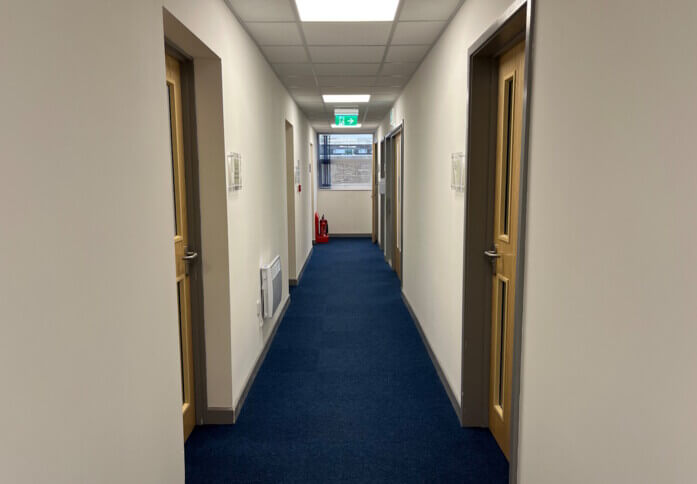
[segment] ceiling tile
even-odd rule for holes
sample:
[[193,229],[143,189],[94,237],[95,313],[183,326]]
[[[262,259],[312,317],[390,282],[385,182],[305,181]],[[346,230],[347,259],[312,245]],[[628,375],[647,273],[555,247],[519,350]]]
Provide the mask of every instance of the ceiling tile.
[[318,105],[324,107],[323,102],[321,97],[317,93],[312,95],[298,95],[294,96],[295,101],[302,107],[309,106],[313,106]]
[[373,119],[377,117],[378,120],[383,119],[384,115],[388,113],[393,104],[392,102],[370,102],[370,108],[368,111],[368,118],[373,118]]
[[390,46],[386,59],[387,62],[420,62],[430,47],[429,45],[410,45],[408,46]]
[[350,63],[319,63],[314,65],[314,69],[317,75],[376,75],[379,69],[380,65],[379,63],[367,63],[362,64]]
[[392,22],[310,22],[302,25],[308,45],[383,45],[387,43],[392,24]]
[[245,24],[251,34],[259,45],[302,45],[302,41],[299,30],[296,23],[290,22],[249,22]]
[[416,69],[419,63],[385,63],[382,68],[381,75],[397,75],[410,76]]
[[394,88],[374,88],[372,91],[371,102],[386,102],[393,103],[399,97],[400,89]]
[[[371,88],[365,87],[354,87],[350,88],[342,87],[321,87],[321,94],[369,94],[372,92]],[[359,105],[364,105],[364,103],[359,103]]]
[[322,106],[320,109],[314,109],[308,108],[302,105],[301,108],[310,119],[317,120],[323,120],[321,121],[327,120],[329,116]]
[[304,75],[309,76],[313,75],[313,71],[312,64],[308,63],[282,63],[280,64],[274,64],[273,67],[277,73],[281,76]]
[[447,20],[462,1],[458,0],[404,0],[404,3],[399,20]]
[[318,78],[320,86],[333,87],[369,87],[373,85],[375,81],[375,76],[319,76]]
[[385,48],[384,46],[312,46],[308,48],[313,62],[335,63],[339,60],[351,63],[372,63],[381,62]]
[[318,96],[319,92],[317,88],[297,88],[293,89],[289,89],[291,96],[295,99],[304,96]]
[[406,78],[403,76],[381,76],[377,79],[376,86],[385,87],[395,87],[400,88],[404,86],[406,82]]
[[281,79],[286,86],[290,89],[301,88],[316,88],[316,82],[314,76],[283,76]]
[[392,39],[392,45],[409,44],[432,44],[436,39],[447,23],[443,21],[428,21],[424,22],[398,22],[394,35]]
[[301,104],[301,107],[308,113],[315,113],[326,114],[324,105],[321,101],[320,103],[305,103]]
[[301,46],[265,46],[261,48],[271,63],[305,63],[309,60],[306,54],[305,48]]
[[263,21],[295,21],[295,16],[290,4],[289,0],[226,0],[228,4],[238,17],[244,22]]

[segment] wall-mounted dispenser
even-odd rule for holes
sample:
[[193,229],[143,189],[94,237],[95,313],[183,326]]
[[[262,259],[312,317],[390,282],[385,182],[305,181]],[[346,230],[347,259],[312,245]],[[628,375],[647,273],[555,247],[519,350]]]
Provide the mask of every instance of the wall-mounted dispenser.
[[227,185],[228,191],[242,190],[241,167],[241,155],[238,153],[231,153],[226,156],[227,168]]
[[465,163],[465,157],[464,153],[460,152],[458,153],[453,153],[451,157],[451,189],[462,193],[465,189],[465,180],[466,176]]

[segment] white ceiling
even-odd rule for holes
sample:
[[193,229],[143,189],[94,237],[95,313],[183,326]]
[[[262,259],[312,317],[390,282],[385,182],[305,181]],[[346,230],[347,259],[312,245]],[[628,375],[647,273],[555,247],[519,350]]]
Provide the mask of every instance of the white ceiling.
[[[416,69],[459,8],[465,0],[400,0],[394,22],[301,22],[294,0],[226,0],[229,7],[258,45],[269,62],[315,129],[323,131],[332,131],[333,111],[335,107],[358,107],[363,130],[370,131],[376,129]],[[371,103],[355,105],[324,105],[321,94],[364,94],[371,93]]]

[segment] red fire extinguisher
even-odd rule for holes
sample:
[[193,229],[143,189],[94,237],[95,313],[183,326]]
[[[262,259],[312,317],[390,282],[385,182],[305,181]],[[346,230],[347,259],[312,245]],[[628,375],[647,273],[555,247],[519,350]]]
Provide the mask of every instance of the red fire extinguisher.
[[328,227],[328,223],[323,214],[320,221],[319,215],[315,212],[315,240],[317,244],[326,243],[329,241]]

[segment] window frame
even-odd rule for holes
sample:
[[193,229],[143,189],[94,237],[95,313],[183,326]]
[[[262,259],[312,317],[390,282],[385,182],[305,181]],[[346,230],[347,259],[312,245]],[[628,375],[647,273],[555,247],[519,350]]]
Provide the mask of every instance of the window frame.
[[[316,161],[316,178],[318,191],[346,191],[350,192],[365,191],[371,191],[373,182],[372,161],[374,156],[373,149],[373,145],[375,137],[373,132],[340,133],[317,132],[317,149],[318,155]],[[349,184],[331,185],[327,186],[322,184],[320,178],[322,175],[322,169],[323,161],[322,150],[323,144],[321,140],[323,136],[366,136],[371,138],[369,143],[365,143],[369,148],[367,156],[369,161],[369,178],[365,184]],[[331,160],[326,164],[331,165]]]

